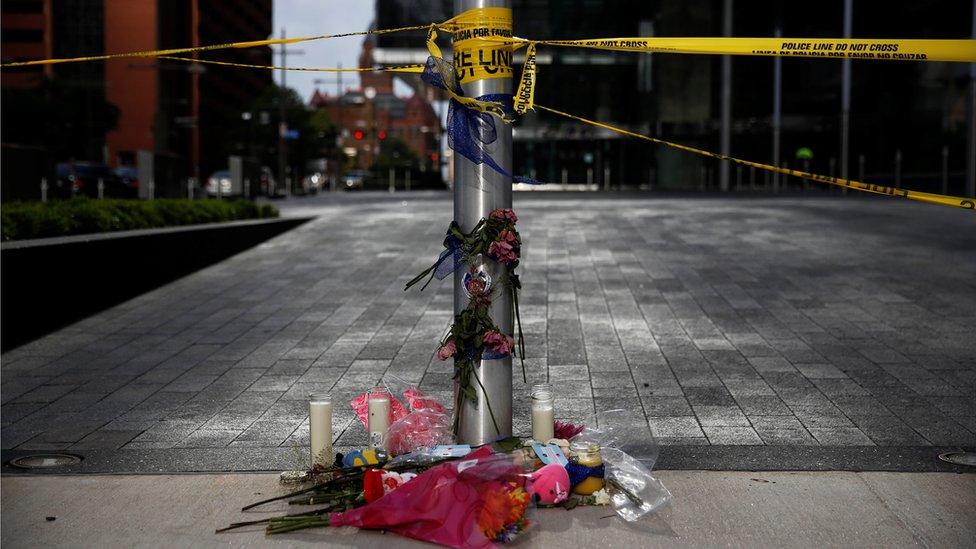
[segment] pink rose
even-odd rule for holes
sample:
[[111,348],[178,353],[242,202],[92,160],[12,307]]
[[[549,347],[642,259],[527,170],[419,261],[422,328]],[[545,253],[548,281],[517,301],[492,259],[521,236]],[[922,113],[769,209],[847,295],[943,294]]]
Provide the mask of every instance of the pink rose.
[[489,246],[488,255],[492,257],[499,262],[508,264],[518,260],[518,253],[514,250],[513,246],[506,242],[495,241]]
[[437,354],[438,360],[444,361],[456,354],[456,344],[454,340],[455,339],[451,339],[446,343],[438,350]]
[[517,223],[518,218],[512,209],[508,208],[504,209],[499,208],[492,211],[489,216],[490,219],[502,220],[507,222],[513,224]]
[[514,345],[514,339],[497,331],[489,331],[483,337],[483,342],[488,348],[497,353],[510,354]]
[[520,246],[520,242],[518,236],[512,231],[506,229],[501,231],[498,236],[498,241],[506,242],[514,248],[515,247]]

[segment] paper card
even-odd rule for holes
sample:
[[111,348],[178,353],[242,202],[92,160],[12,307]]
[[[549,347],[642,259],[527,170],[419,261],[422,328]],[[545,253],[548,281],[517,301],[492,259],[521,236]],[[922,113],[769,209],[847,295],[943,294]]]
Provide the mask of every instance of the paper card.
[[435,446],[432,450],[432,455],[438,457],[463,457],[472,451],[470,445],[464,444],[462,445],[441,445]]
[[564,466],[568,464],[568,460],[563,453],[560,447],[555,444],[548,444],[544,445],[539,443],[533,443],[532,446],[536,454],[544,464],[556,463]]

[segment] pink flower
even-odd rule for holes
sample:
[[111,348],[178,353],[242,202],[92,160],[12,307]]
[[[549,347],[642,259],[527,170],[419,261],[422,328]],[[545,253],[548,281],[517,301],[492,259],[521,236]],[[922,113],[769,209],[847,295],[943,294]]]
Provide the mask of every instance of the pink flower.
[[489,216],[490,219],[502,220],[507,222],[513,224],[517,223],[518,218],[512,209],[508,208],[504,209],[499,208],[492,211]]
[[451,339],[441,347],[437,352],[437,356],[439,360],[444,361],[451,357],[455,356],[456,352],[456,344],[454,340],[455,339]]
[[489,256],[502,263],[512,263],[518,259],[518,254],[514,249],[512,245],[506,242],[495,241],[489,246],[488,253]]
[[506,229],[499,232],[498,241],[507,243],[513,247],[520,246],[520,242],[518,237],[515,232]]
[[514,342],[513,338],[496,331],[488,331],[483,337],[484,344],[490,348],[494,352],[506,354],[510,354],[514,346]]

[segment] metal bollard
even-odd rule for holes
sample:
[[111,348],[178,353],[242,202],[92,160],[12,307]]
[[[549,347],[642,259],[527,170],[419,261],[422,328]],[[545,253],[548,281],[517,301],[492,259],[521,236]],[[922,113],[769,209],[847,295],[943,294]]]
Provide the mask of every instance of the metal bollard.
[[42,203],[46,203],[48,200],[48,185],[47,178],[42,177],[40,183],[41,199]]
[[389,172],[389,184],[388,189],[390,193],[395,193],[395,169],[390,167]]
[[104,179],[100,177],[99,176],[97,183],[97,196],[99,200],[105,199],[104,198]]
[[604,191],[610,191],[610,174],[611,172],[609,167],[605,167],[604,170],[603,181]]
[[561,171],[561,182],[564,188],[563,190],[565,190],[565,188],[568,182],[568,170],[564,168]]
[[587,168],[587,172],[586,179],[587,185],[590,186],[593,184],[593,169],[591,168]]
[[[483,444],[512,435],[512,356],[508,355],[501,358],[481,358],[475,369],[472,382],[476,384],[477,404],[462,399],[457,413],[459,421],[457,442],[465,444]],[[512,208],[512,178],[501,174],[484,164],[475,164],[460,155],[455,155],[454,172],[454,219],[464,232],[470,231],[495,208]],[[505,267],[482,255],[470,258],[454,275],[454,310],[456,314],[468,307],[470,299],[463,283],[465,275],[484,276],[491,279],[491,290],[503,290],[499,285],[505,273]],[[489,147],[489,151],[499,166],[510,173],[512,169],[512,126],[496,118],[497,138]],[[512,77],[473,79],[461,84],[464,94],[469,97],[478,97],[489,94],[512,94]],[[502,333],[513,334],[513,308],[510,293],[506,291],[495,291],[492,296],[489,314]],[[511,0],[454,0],[454,10],[456,15],[479,7],[511,8]],[[494,26],[511,28],[511,11],[504,11],[502,16],[496,19]]]

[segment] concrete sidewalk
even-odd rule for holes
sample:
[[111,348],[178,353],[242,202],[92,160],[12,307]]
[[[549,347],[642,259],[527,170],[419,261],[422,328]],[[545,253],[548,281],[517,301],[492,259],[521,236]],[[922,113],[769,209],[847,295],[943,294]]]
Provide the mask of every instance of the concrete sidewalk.
[[[662,471],[658,475],[674,494],[671,508],[633,527],[617,519],[609,508],[538,511],[539,524],[528,541],[530,547],[622,547],[709,546],[750,547],[902,547],[906,546],[971,547],[976,541],[976,475],[943,473],[827,473]],[[422,547],[427,546],[389,534],[322,529],[267,538],[260,529],[215,535],[214,530],[235,521],[255,519],[288,511],[286,503],[268,506],[267,513],[240,513],[240,506],[283,492],[274,474],[3,477],[2,545],[6,548],[31,547],[216,547],[308,546],[315,544],[344,547]]]

